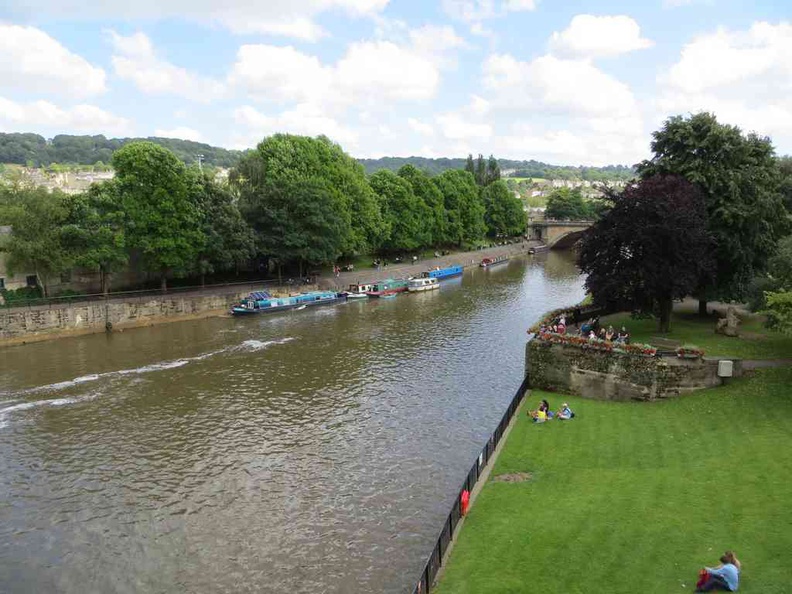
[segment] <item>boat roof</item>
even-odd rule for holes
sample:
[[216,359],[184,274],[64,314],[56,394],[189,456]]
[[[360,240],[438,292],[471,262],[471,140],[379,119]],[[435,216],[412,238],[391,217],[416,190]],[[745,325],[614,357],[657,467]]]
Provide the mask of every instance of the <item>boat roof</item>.
[[262,300],[271,298],[271,296],[268,292],[264,291],[257,291],[259,292],[254,292],[250,293],[250,298],[252,298],[258,300]]

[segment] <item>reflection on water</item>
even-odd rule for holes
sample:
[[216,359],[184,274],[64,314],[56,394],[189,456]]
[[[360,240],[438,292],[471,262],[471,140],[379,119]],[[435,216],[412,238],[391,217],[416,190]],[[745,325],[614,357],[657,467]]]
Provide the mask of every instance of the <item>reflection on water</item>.
[[582,299],[582,283],[569,256],[550,253],[486,270],[474,269],[437,291],[245,319],[219,318],[0,349],[0,590],[14,592],[407,592],[420,571],[466,471],[521,381],[525,330],[545,310]]

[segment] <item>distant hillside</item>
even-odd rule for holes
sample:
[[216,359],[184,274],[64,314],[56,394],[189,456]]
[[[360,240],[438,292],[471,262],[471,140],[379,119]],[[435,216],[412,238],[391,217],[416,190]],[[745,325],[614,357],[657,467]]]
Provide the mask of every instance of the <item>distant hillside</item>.
[[[247,151],[230,150],[192,141],[160,137],[109,139],[102,135],[57,135],[49,141],[40,135],[31,133],[0,133],[0,163],[45,167],[54,163],[82,165],[109,164],[113,152],[125,144],[138,140],[148,140],[169,148],[187,164],[196,163],[198,155],[203,155],[204,164],[219,167],[233,167]],[[556,166],[532,160],[522,161],[498,159],[500,167],[506,176],[590,181],[625,180],[634,177],[633,168],[622,165],[613,165],[599,168],[591,167]],[[466,158],[383,157],[379,159],[359,159],[368,175],[383,168],[396,171],[405,164],[411,164],[433,176],[450,169],[464,169]]]
[[[523,161],[504,159],[498,159],[499,166],[506,177],[530,177],[565,180],[611,181],[616,180],[627,180],[633,178],[635,173],[632,167],[623,165],[611,165],[603,167],[567,166],[557,166],[533,160]],[[357,159],[364,165],[366,172],[370,174],[381,169],[396,171],[405,164],[410,164],[432,175],[439,174],[449,169],[464,169],[467,158],[441,158],[435,159],[420,157],[384,157],[379,159]]]
[[187,164],[195,163],[198,155],[203,155],[204,164],[220,167],[230,167],[236,164],[244,152],[213,147],[208,144],[185,140],[153,137],[143,139],[137,138],[109,139],[102,135],[91,136],[61,135],[56,136],[50,141],[39,135],[30,133],[0,133],[0,163],[7,163],[39,167],[49,165],[53,163],[91,165],[101,162],[105,164],[109,163],[113,152],[125,144],[138,140],[148,140],[169,148]]

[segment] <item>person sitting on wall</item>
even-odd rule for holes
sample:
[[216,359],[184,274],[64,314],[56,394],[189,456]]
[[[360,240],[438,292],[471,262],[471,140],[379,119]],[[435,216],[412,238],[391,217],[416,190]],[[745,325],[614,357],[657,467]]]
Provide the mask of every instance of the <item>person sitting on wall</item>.
[[589,334],[588,339],[591,341],[598,339],[593,329],[589,331]]
[[606,330],[603,326],[599,329],[598,338],[602,340],[606,340]]
[[568,420],[572,419],[575,415],[573,411],[569,407],[568,403],[563,403],[561,408],[556,415],[557,420]]
[[726,551],[720,558],[720,565],[714,568],[705,567],[700,571],[699,580],[696,585],[696,592],[706,592],[717,590],[733,592],[738,590],[741,565],[733,551]]
[[629,334],[625,327],[623,326],[619,332],[617,336],[617,342],[623,343],[624,344],[628,344],[629,342]]
[[615,337],[615,331],[612,325],[609,325],[609,326],[605,334],[605,340],[610,341],[608,342],[612,341]]

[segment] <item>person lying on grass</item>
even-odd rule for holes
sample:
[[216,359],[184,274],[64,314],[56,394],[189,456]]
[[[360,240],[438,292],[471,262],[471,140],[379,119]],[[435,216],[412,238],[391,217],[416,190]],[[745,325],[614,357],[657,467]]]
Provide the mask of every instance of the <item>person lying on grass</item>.
[[556,418],[559,420],[569,420],[574,417],[574,413],[569,407],[568,403],[563,403],[561,408],[556,414]]
[[699,574],[699,580],[696,585],[696,592],[707,592],[716,590],[733,592],[738,590],[741,565],[733,551],[726,551],[720,558],[721,563],[718,567],[712,568],[706,567],[701,570]]

